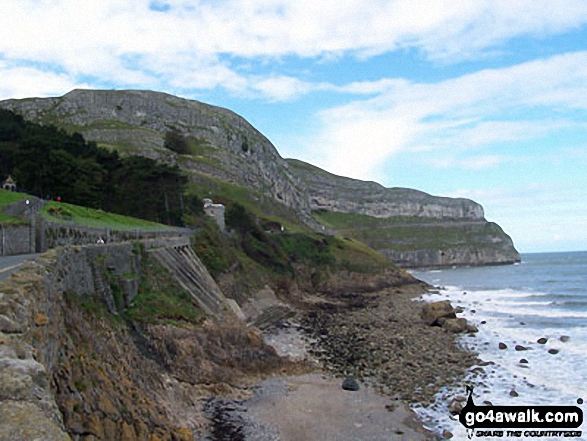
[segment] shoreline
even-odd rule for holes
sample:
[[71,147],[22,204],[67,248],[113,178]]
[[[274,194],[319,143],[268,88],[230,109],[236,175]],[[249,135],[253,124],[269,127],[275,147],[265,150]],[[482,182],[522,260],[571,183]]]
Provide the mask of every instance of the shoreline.
[[[470,371],[465,381],[474,388],[473,397],[477,405],[515,406],[522,404],[527,405],[548,406],[554,403],[562,405],[576,405],[582,394],[560,386],[568,381],[560,376],[558,372],[567,372],[569,365],[573,365],[572,358],[576,354],[570,349],[577,336],[565,328],[548,327],[538,328],[534,327],[512,309],[505,320],[510,320],[516,331],[514,335],[504,330],[504,323],[498,323],[484,307],[500,300],[493,297],[478,297],[479,292],[486,294],[484,289],[477,290],[454,286],[448,285],[436,293],[431,293],[429,301],[450,300],[453,305],[464,309],[464,316],[479,326],[480,331],[475,341],[466,341],[462,343],[466,349],[477,353],[484,361]],[[466,439],[464,428],[456,423],[454,432],[458,439]],[[455,389],[450,387],[444,392],[448,395],[455,395]],[[437,417],[438,413],[432,412],[428,412],[428,418]],[[576,390],[581,390],[581,385],[575,385]],[[559,438],[546,437],[546,441]],[[494,289],[493,293],[498,293],[500,289]],[[522,290],[514,293],[523,294]],[[562,381],[557,386],[555,381]]]
[[[463,381],[469,369],[479,362],[475,354],[458,346],[456,335],[423,323],[420,316],[421,307],[418,298],[433,288],[422,284],[413,284],[364,293],[341,293],[313,298],[311,308],[299,311],[295,318],[282,325],[263,332],[264,339],[281,355],[308,365],[311,372],[293,375],[278,375],[254,384],[252,397],[242,401],[219,404],[229,409],[226,420],[218,423],[240,427],[241,439],[232,435],[235,440],[286,441],[335,439],[340,440],[439,440],[451,435],[429,431],[421,417],[410,407],[435,403],[435,395]],[[347,377],[357,379],[360,388],[357,392],[342,390],[342,381]],[[323,427],[325,419],[316,415],[327,415],[328,420],[338,422]]]

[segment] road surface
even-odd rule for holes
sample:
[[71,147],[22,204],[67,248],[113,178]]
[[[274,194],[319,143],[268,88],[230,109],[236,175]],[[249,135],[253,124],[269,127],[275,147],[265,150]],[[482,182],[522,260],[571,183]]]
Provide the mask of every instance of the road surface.
[[0,256],[0,282],[7,277],[13,272],[20,267],[23,262],[28,259],[33,258],[40,254],[24,254],[26,255],[6,256]]

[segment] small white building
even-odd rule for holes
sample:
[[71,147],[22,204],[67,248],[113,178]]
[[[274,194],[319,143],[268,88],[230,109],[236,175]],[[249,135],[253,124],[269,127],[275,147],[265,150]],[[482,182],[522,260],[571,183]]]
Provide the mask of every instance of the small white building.
[[16,191],[16,184],[14,180],[13,180],[11,176],[8,176],[8,177],[3,184],[2,188],[5,190],[12,191]]
[[217,224],[221,231],[225,231],[225,206],[222,204],[216,204],[208,198],[203,199],[204,207],[204,212],[208,215],[214,218]]

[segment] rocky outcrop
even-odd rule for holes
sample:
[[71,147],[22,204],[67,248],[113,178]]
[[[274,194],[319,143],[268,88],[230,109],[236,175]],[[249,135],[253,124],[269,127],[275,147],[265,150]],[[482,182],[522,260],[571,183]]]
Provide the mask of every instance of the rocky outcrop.
[[437,326],[441,327],[447,331],[454,334],[463,333],[475,333],[479,330],[473,325],[469,324],[465,318],[457,318],[456,311],[448,300],[426,303],[422,306],[421,316],[423,321],[430,326]]
[[414,216],[433,219],[457,219],[473,221],[485,219],[483,209],[478,203],[467,199],[459,198],[436,197],[417,190],[405,188],[386,188],[376,182],[368,182],[335,175],[309,164],[298,160],[288,159],[287,162],[292,170],[307,186],[310,197],[311,209],[350,213],[356,213],[379,218],[385,218],[397,216]]
[[[220,290],[213,279],[190,246],[186,244],[180,246],[160,248],[151,251],[154,257],[174,275],[183,288],[191,294],[201,308],[208,314],[216,316],[222,316],[228,308],[228,304],[224,295]],[[238,309],[238,304],[233,306]]]
[[512,264],[520,261],[520,256],[514,247],[510,237],[505,234],[501,235],[487,235],[488,243],[471,243],[458,246],[446,244],[439,249],[396,250],[387,248],[379,250],[399,266],[406,268],[414,268],[456,266],[467,266]]

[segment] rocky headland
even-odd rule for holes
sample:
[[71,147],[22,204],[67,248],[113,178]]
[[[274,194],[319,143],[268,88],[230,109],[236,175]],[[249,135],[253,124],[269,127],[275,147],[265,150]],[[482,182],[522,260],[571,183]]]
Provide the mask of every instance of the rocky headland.
[[520,261],[520,257],[510,237],[496,224],[485,220],[483,206],[468,199],[433,196],[417,190],[406,188],[387,188],[375,182],[368,182],[335,175],[312,165],[298,160],[288,159],[287,163],[294,174],[306,185],[310,198],[310,207],[316,219],[335,233],[360,240],[389,257],[394,262],[403,267],[434,267],[468,265],[509,264]]
[[[222,229],[204,213],[187,214],[195,229],[178,244],[166,237],[149,244],[135,235],[135,242],[56,248],[25,265],[0,287],[0,438],[22,440],[42,436],[48,440],[287,440],[327,438],[334,434],[336,439],[433,439],[408,409],[409,404],[429,405],[444,386],[460,380],[477,358],[455,345],[456,335],[476,333],[448,304],[425,306],[413,299],[429,288],[392,263],[405,267],[510,263],[520,259],[509,237],[495,224],[485,221],[482,206],[466,199],[439,198],[411,189],[387,189],[379,185],[335,176],[306,163],[282,159],[273,145],[242,118],[228,110],[155,92],[77,90],[58,98],[0,101],[0,106],[15,110],[31,121],[56,125],[124,155],[143,155],[181,167],[189,178],[187,197],[208,196],[233,210],[226,223],[233,231]],[[189,151],[177,154],[165,142],[170,131],[184,139]],[[327,411],[334,423],[320,429],[313,409]],[[76,235],[85,244],[90,237]]]

